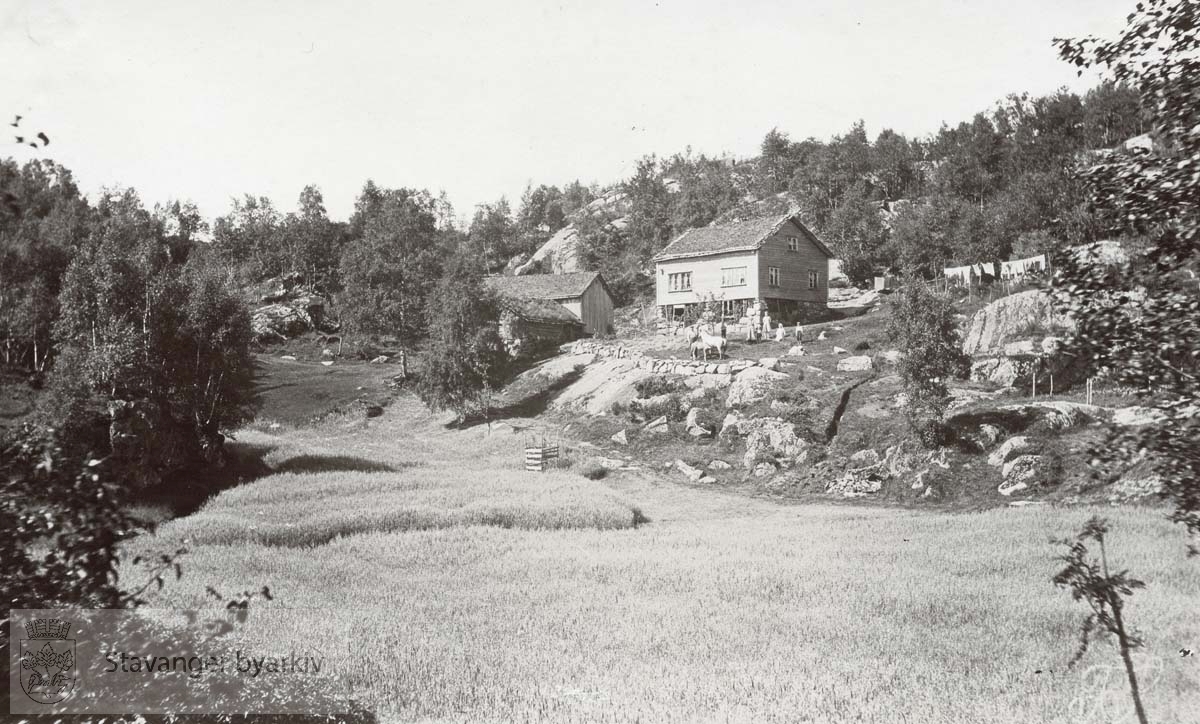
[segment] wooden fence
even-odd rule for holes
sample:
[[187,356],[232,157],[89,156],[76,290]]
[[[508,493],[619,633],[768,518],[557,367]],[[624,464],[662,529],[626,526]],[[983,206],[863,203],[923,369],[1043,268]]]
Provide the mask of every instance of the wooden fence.
[[551,444],[545,438],[537,439],[530,438],[525,441],[524,448],[525,470],[531,472],[544,472],[552,460],[556,460],[560,458],[561,441],[557,441]]

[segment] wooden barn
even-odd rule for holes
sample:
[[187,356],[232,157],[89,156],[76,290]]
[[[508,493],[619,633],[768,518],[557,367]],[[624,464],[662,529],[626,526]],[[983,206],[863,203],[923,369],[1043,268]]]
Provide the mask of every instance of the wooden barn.
[[614,307],[612,296],[600,272],[577,272],[563,274],[542,274],[519,276],[496,276],[487,278],[486,282],[489,287],[503,296],[521,299],[544,300],[555,302],[571,312],[583,324],[583,334],[595,336],[611,333]]
[[556,302],[549,300],[522,298],[504,294],[499,294],[500,314],[498,330],[509,354],[514,357],[537,357],[565,343],[579,338],[583,333],[583,324],[575,314]]

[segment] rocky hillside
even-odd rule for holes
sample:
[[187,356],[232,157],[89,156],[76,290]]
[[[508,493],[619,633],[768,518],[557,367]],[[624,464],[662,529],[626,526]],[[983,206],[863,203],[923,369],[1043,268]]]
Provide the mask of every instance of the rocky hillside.
[[[954,436],[943,448],[927,450],[909,433],[903,412],[905,396],[896,365],[902,354],[886,345],[887,304],[880,311],[806,330],[804,342],[734,344],[729,359],[698,361],[685,358],[681,341],[659,336],[659,345],[582,342],[566,347],[561,354],[524,373],[501,397],[512,413],[555,420],[604,466],[613,469],[653,469],[690,484],[719,486],[788,497],[864,498],[906,503],[969,506],[1056,500],[1125,501],[1154,493],[1158,483],[1135,468],[1114,483],[1098,486],[1083,475],[1088,446],[1100,438],[1103,424],[1145,424],[1145,411],[1127,403],[1105,406],[1084,404],[1072,394],[1031,398],[1019,373],[1008,379],[983,374],[973,382],[954,382],[948,424]],[[999,300],[966,321],[972,349],[979,350],[977,372],[989,359],[1054,367],[1054,339],[1030,323],[1046,309],[1037,292]]]
[[[578,241],[578,229],[575,222],[571,222],[557,232],[526,260],[515,259],[510,263],[512,274],[517,275],[536,273],[550,273],[557,274],[584,271],[579,255]],[[624,229],[628,222],[628,199],[624,192],[617,188],[607,192],[587,205],[579,214],[613,216],[609,223],[618,230]]]

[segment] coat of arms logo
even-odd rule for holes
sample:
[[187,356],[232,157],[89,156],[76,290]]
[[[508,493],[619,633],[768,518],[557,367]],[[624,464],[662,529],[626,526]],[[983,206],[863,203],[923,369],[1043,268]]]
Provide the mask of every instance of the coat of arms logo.
[[58,619],[36,619],[25,624],[28,637],[21,640],[21,687],[25,694],[35,702],[46,704],[62,702],[71,694],[76,681],[75,640],[68,637],[72,623]]

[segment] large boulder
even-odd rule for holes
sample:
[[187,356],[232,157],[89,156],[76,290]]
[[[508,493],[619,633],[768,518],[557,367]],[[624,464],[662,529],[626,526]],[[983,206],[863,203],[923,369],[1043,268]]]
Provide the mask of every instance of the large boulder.
[[870,356],[863,355],[859,356],[852,356],[840,359],[837,365],[838,371],[845,372],[867,372],[873,370],[873,362]]
[[701,390],[710,388],[719,389],[724,389],[730,386],[733,380],[729,374],[711,373],[705,373],[684,377],[682,381],[685,386],[694,390]]
[[1020,414],[1033,417],[1036,421],[1044,423],[1054,430],[1062,430],[1093,423],[1105,421],[1111,417],[1111,411],[1099,406],[1061,400],[1049,400],[1003,406],[1002,410],[1015,411]]
[[740,420],[737,424],[738,431],[745,439],[745,453],[743,457],[743,464],[746,469],[753,469],[754,465],[766,458],[792,460],[805,453],[808,447],[808,442],[797,436],[793,424],[778,418],[755,418]]
[[1014,436],[1005,441],[994,451],[988,456],[988,464],[995,467],[1001,467],[1010,460],[1034,448],[1034,444],[1025,436]]
[[252,329],[256,338],[263,342],[280,341],[300,335],[313,328],[313,320],[307,312],[282,303],[273,303],[255,309],[251,316]]
[[1006,496],[1050,482],[1050,478],[1053,468],[1050,458],[1040,455],[1019,455],[1006,462],[1003,467],[1003,475],[1004,481],[999,487],[997,491]]
[[946,425],[962,439],[974,436],[979,426],[985,424],[994,425],[1011,434],[1021,433],[1035,425],[1045,430],[1062,430],[1108,420],[1112,411],[1098,406],[1060,400],[1039,400],[982,409],[970,408],[951,413],[946,419]]
[[756,403],[765,399],[773,385],[789,378],[788,374],[773,371],[760,367],[750,367],[737,374],[730,386],[726,401],[726,406],[731,408],[744,406]]
[[967,326],[963,339],[962,349],[968,356],[1002,349],[1005,342],[1017,336],[1031,325],[1038,323],[1069,329],[1074,325],[1068,317],[1054,313],[1049,295],[1041,290],[1031,290],[1004,297],[987,305],[976,313]]

